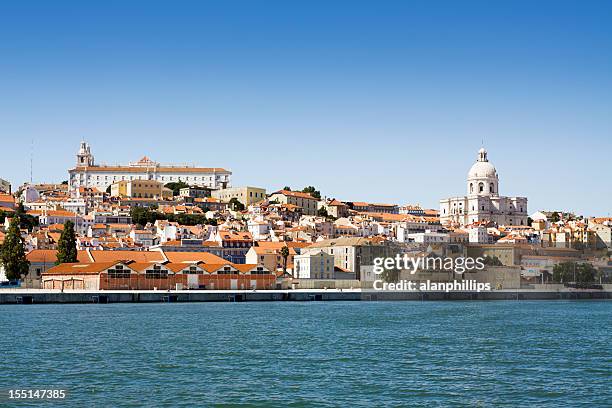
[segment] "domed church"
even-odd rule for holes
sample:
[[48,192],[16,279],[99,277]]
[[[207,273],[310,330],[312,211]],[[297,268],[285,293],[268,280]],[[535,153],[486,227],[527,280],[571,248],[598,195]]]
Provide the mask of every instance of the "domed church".
[[527,197],[507,197],[499,196],[499,179],[495,167],[489,162],[486,149],[482,148],[478,152],[477,160],[469,170],[467,178],[467,196],[461,197],[454,197],[440,200],[440,219],[443,224],[458,224],[462,226],[481,221],[492,221],[500,225],[527,225]]

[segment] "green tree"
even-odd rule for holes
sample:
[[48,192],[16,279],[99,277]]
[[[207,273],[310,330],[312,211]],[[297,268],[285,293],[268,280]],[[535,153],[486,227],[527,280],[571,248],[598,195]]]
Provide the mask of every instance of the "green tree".
[[148,223],[153,223],[157,220],[166,220],[175,221],[171,220],[167,216],[157,211],[153,208],[141,207],[132,207],[130,210],[130,214],[132,218],[132,222],[139,225],[144,226]]
[[[281,256],[283,260],[283,275],[286,273],[287,263],[288,258],[290,253],[289,249],[287,245],[286,245],[281,248],[280,253]],[[295,267],[293,270],[293,276],[295,279]]]
[[496,256],[494,256],[492,257],[487,255],[483,258],[483,262],[485,265],[496,266],[503,266],[503,264],[500,259]]
[[321,196],[320,191],[316,190],[314,186],[306,186],[302,191],[303,193],[307,193],[314,197],[318,199],[321,199]]
[[234,197],[230,199],[229,203],[230,209],[234,210],[235,211],[243,211],[245,208],[244,204],[243,204],[235,197]]
[[322,207],[317,210],[317,216],[322,217],[328,217],[328,213],[326,209],[323,207]]
[[197,214],[180,214],[176,215],[172,214],[172,215],[168,216],[168,220],[177,222],[181,225],[186,225],[190,226],[197,225],[202,225],[206,224],[208,220],[205,215]]
[[22,238],[21,236],[18,217],[12,217],[5,239],[4,243],[1,248],[0,255],[0,260],[2,263],[6,272],[6,275],[9,280],[16,280],[28,274],[29,264],[30,264],[26,257]]
[[174,196],[178,196],[180,191],[180,189],[190,187],[187,183],[184,182],[179,180],[178,182],[172,182],[165,184],[165,188],[166,187],[172,190]]
[[591,264],[587,263],[583,263],[578,265],[577,273],[576,278],[578,283],[590,283],[594,282],[597,271]]
[[559,221],[560,221],[560,217],[558,212],[553,212],[551,216],[551,222],[555,223]]
[[286,186],[282,189],[286,191],[291,191],[291,188],[288,186]]
[[582,263],[578,264],[575,262],[564,262],[553,266],[553,281],[557,283],[565,283],[572,282],[582,284],[595,282],[596,270],[590,263]]
[[38,218],[28,214],[24,207],[23,203],[19,203],[15,209],[15,215],[18,217],[19,221],[20,228],[24,229],[28,229],[30,231],[39,224]]
[[65,263],[71,263],[78,262],[77,258],[76,237],[74,229],[74,223],[69,220],[64,223],[64,228],[61,234],[58,242],[58,246],[57,259],[56,264]]
[[562,283],[569,282],[573,280],[573,267],[576,265],[572,262],[565,262],[554,265],[553,270],[553,282],[558,283]]

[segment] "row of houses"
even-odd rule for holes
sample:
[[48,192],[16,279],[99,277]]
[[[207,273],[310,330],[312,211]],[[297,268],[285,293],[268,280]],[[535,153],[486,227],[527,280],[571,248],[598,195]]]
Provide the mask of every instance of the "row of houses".
[[79,290],[162,290],[199,289],[222,290],[255,290],[274,289],[276,285],[277,275],[261,265],[251,264],[233,264],[229,263],[211,264],[200,261],[192,262],[149,262],[115,261],[113,262],[71,263],[59,264],[42,273],[42,289]]

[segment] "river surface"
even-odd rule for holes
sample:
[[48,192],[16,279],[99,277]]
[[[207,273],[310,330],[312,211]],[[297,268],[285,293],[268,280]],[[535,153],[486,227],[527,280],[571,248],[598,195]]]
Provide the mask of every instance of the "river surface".
[[[464,406],[543,407],[612,406],[612,301],[567,301],[405,302],[307,302],[27,305],[0,305],[0,389],[3,393],[0,406],[149,407],[247,406],[256,407]],[[66,389],[67,395],[63,401],[8,401],[8,389]]]

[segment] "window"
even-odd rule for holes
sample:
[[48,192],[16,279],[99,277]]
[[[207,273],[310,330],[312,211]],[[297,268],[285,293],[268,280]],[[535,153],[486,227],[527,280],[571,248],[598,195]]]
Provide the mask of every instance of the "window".
[[224,270],[221,270],[217,271],[217,274],[220,275],[227,275],[236,274],[238,273],[234,271],[228,266],[227,266],[222,269]]
[[120,278],[129,278],[130,276],[130,270],[125,269],[124,270],[122,265],[116,265],[114,269],[109,269],[107,272],[109,278],[117,279]]
[[[270,272],[263,269],[265,268],[262,267],[257,267],[256,270],[251,270],[250,273],[252,275],[266,275],[270,274]],[[299,266],[296,267],[299,269]]]
[[484,191],[484,183],[480,182],[482,183],[479,183],[479,193],[485,192]]
[[167,279],[168,275],[168,271],[160,269],[162,268],[158,265],[154,265],[152,270],[150,269],[146,270],[145,275],[146,279]]
[[195,266],[190,266],[188,270],[185,271],[186,274],[193,274],[191,275],[198,274],[202,274],[204,273]]
[[470,193],[473,193],[473,183],[470,183]]
[[490,191],[490,193],[494,193],[495,192],[494,183],[490,183],[489,189]]

